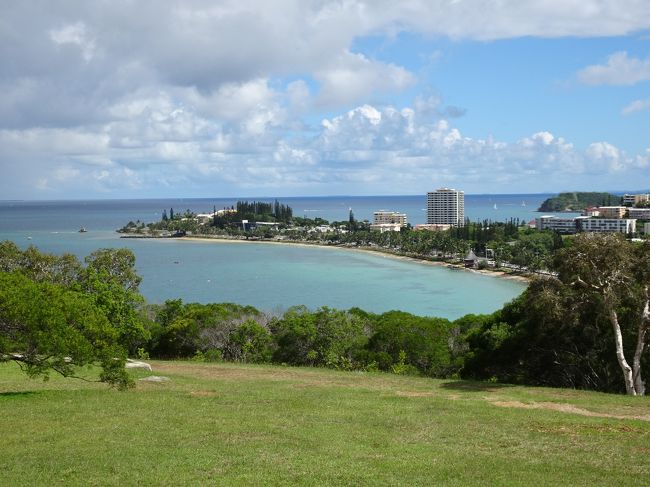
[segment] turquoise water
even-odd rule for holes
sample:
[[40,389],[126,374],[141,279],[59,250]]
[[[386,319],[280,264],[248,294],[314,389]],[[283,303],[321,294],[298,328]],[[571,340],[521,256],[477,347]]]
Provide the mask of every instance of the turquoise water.
[[[420,315],[439,316],[453,319],[468,313],[492,312],[522,292],[525,286],[520,282],[398,259],[382,255],[340,249],[257,243],[229,243],[182,241],[171,239],[122,239],[104,222],[116,218],[116,209],[94,201],[92,208],[80,203],[68,203],[64,207],[59,203],[20,206],[15,212],[5,203],[0,204],[0,240],[9,239],[24,247],[33,244],[45,251],[57,253],[70,252],[82,258],[97,248],[118,247],[130,248],[136,254],[137,270],[143,277],[141,291],[149,302],[162,302],[166,299],[180,298],[188,302],[231,302],[253,305],[263,310],[274,311],[301,304],[313,308],[324,306],[345,309],[356,306],[372,312],[381,312],[396,309]],[[79,234],[74,227],[81,218],[89,231]],[[128,202],[123,202],[118,213],[129,214]]]

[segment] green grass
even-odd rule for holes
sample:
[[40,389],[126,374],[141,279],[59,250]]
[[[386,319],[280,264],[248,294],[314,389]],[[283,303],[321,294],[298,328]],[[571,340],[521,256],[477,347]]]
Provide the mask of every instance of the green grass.
[[27,379],[14,364],[0,364],[0,427],[3,435],[0,459],[0,485],[14,486],[63,485],[406,485],[647,485],[650,480],[650,399],[566,390],[518,387],[491,384],[292,368],[180,362],[152,362],[155,374],[170,377],[169,383],[139,383],[133,391],[119,392],[101,385],[54,377],[48,382]]

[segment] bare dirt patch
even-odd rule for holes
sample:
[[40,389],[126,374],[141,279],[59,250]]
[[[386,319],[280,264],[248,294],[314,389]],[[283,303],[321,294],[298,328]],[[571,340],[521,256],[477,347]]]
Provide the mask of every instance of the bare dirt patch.
[[591,417],[595,417],[621,419],[633,419],[645,421],[650,421],[650,415],[623,415],[591,411],[569,404],[546,402],[540,402],[524,403],[517,401],[488,401],[492,404],[499,407],[530,409],[540,409],[557,411]]
[[214,391],[190,391],[189,395],[193,397],[212,397],[217,396],[217,393]]

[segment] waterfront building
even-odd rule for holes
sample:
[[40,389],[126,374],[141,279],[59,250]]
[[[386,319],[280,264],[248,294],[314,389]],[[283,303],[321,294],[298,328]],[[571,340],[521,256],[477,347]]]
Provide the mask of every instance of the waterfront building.
[[377,231],[381,233],[390,231],[394,231],[399,232],[405,225],[389,223],[383,223],[379,224],[370,224],[370,230]]
[[623,218],[627,209],[625,206],[602,206],[598,208],[599,216],[604,218],[611,219]]
[[536,219],[536,226],[537,230],[551,230],[563,234],[572,234],[576,233],[580,230],[579,221],[581,219],[585,219],[590,218],[586,216],[566,218],[562,218],[550,215],[542,216]]
[[479,259],[474,252],[470,249],[468,253],[464,259],[464,267],[469,268],[477,268],[478,266]]
[[623,197],[623,204],[627,206],[634,206],[639,203],[645,203],[650,201],[650,194],[625,194]]
[[598,232],[619,233],[623,233],[627,234],[636,232],[636,219],[614,218],[584,218],[580,223],[580,230],[586,232]]
[[399,225],[401,228],[407,225],[407,214],[397,212],[384,210],[380,210],[373,213],[373,225],[382,225],[386,224],[391,225]]
[[629,218],[631,218],[643,220],[650,220],[650,208],[630,208],[628,209],[629,213]]
[[445,224],[455,226],[463,226],[465,218],[464,211],[464,192],[448,188],[441,188],[435,191],[427,193],[427,224]]
[[579,232],[601,232],[634,233],[636,230],[636,219],[612,218],[597,218],[585,216],[581,216],[573,218],[561,218],[554,216],[543,216],[536,219],[536,226],[538,230],[552,230],[562,234],[573,234]]

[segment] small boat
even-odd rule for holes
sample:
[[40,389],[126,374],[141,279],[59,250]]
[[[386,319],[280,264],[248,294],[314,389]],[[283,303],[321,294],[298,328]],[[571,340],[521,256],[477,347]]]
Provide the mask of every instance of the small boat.
[[497,204],[495,203],[493,207],[495,211],[496,210],[499,208],[497,208]]
[[85,229],[86,228],[82,226],[79,230],[79,233],[85,233],[88,231]]
[[522,207],[526,207],[526,202],[524,201],[522,201],[521,205]]

